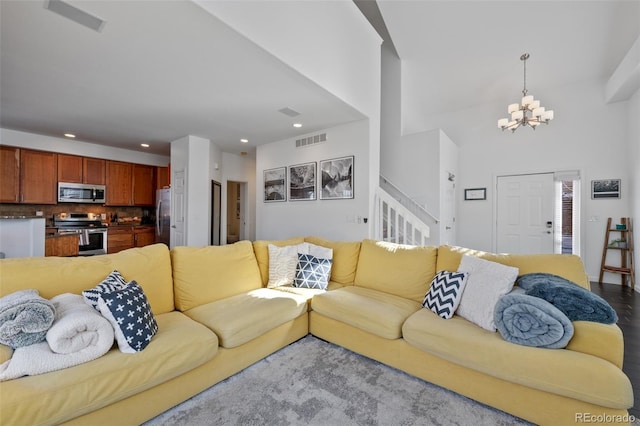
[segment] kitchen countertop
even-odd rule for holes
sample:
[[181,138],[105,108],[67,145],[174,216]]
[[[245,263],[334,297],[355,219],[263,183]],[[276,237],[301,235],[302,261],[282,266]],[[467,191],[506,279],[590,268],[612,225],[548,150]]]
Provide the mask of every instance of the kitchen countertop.
[[29,215],[3,215],[5,216],[0,216],[0,220],[3,219],[45,219],[45,217],[43,216]]

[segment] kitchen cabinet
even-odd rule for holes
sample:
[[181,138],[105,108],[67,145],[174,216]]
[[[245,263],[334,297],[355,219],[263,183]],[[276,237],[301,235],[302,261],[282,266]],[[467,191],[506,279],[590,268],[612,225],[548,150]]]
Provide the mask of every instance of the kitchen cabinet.
[[20,175],[20,149],[12,147],[0,146],[0,203],[19,203],[20,189],[19,183]]
[[83,183],[88,184],[101,185],[105,185],[106,181],[106,161],[102,159],[83,157]]
[[169,166],[165,167],[156,167],[156,189],[162,189],[170,186],[170,167]]
[[134,247],[142,247],[148,245],[155,244],[155,227],[149,226],[145,226],[143,227],[134,227],[133,231],[134,235]]
[[84,183],[86,184],[105,185],[105,160],[101,159],[62,154],[58,154],[57,168],[58,166],[57,177],[58,182]]
[[123,226],[121,227],[116,226],[108,228],[107,239],[107,253],[109,254],[118,252],[127,249],[134,247],[134,239],[133,228],[130,226]]
[[57,154],[50,152],[20,149],[20,202],[31,204],[56,204],[57,200],[56,192],[57,180]]
[[142,165],[138,164],[133,164],[133,169],[132,173],[133,177],[132,186],[132,191],[133,205],[138,206],[154,206],[155,188],[155,166]]
[[57,178],[58,182],[83,183],[83,158],[79,156],[62,154],[58,154],[57,165]]
[[107,184],[106,189],[106,205],[119,206],[132,205],[132,187],[133,165],[132,163],[119,162],[115,161],[106,161],[106,180]]
[[78,256],[79,252],[79,234],[68,234],[66,235],[58,235],[47,237],[45,240],[45,256]]

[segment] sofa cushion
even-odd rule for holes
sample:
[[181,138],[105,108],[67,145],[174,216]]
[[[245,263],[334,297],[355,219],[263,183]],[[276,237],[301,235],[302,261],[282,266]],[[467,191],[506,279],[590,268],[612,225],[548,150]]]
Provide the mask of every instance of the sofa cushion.
[[459,305],[467,280],[469,273],[461,272],[439,271],[432,281],[429,289],[421,305],[437,314],[444,319],[451,318]]
[[409,317],[402,327],[403,339],[413,346],[462,366],[511,382],[559,395],[613,408],[625,409],[633,405],[631,386],[629,380],[619,368],[604,359],[581,353],[563,349],[556,350],[523,346],[507,342],[497,333],[487,331],[456,315],[451,320],[444,320],[429,310],[422,309]]
[[284,240],[257,240],[253,242],[253,247],[254,253],[259,269],[262,282],[262,286],[267,286],[269,279],[269,258],[268,245],[271,244],[280,247],[302,244],[304,240],[301,236]]
[[354,284],[358,286],[385,292],[416,301],[421,303],[436,272],[436,261],[437,249],[433,247],[410,246],[364,239],[362,243]]
[[134,354],[125,354],[114,348],[100,358],[74,367],[39,375],[2,382],[2,397],[0,401],[2,413],[2,423],[7,425],[28,424],[57,424],[101,408],[179,376],[205,363],[216,355],[218,348],[218,338],[206,327],[176,311],[156,316],[160,330],[144,351]]
[[360,241],[353,242],[345,241],[333,241],[313,236],[305,237],[305,242],[332,249],[333,250],[332,267],[331,276],[330,280],[343,285],[352,285],[354,281],[357,268],[361,244]]
[[308,247],[302,243],[300,244],[280,247],[272,244],[268,244],[269,264],[269,280],[267,284],[267,288],[272,288],[284,285],[291,285],[295,279],[296,269],[298,262],[298,253],[308,253]]
[[545,272],[557,275],[574,282],[585,288],[590,289],[589,279],[587,275],[582,261],[580,257],[575,255],[561,254],[529,254],[525,255],[507,254],[496,254],[460,247],[443,245],[438,247],[437,264],[437,270],[448,270],[453,271],[457,270],[463,255],[468,254],[487,260],[518,268],[521,275],[537,272]]
[[332,260],[329,258],[318,258],[310,254],[300,254],[298,256],[298,261],[293,282],[293,287],[304,288],[327,290],[332,264]]
[[98,311],[98,302],[101,294],[111,292],[125,288],[127,284],[126,280],[121,275],[117,270],[114,270],[100,283],[93,288],[82,291],[83,301]]
[[196,307],[184,312],[187,316],[205,325],[215,332],[219,338],[220,345],[225,348],[233,348],[241,345],[279,326],[304,314],[307,310],[307,299],[301,295],[265,288],[261,288],[241,294]]
[[518,269],[469,255],[464,255],[458,270],[470,274],[458,308],[457,314],[489,331],[496,331],[494,319],[495,306],[500,298],[510,292],[518,275]]
[[126,287],[101,294],[98,300],[98,307],[100,312],[111,324],[115,332],[115,338],[121,352],[128,353],[135,353],[145,349],[158,330],[157,322],[151,310],[146,296],[135,280],[128,283]]
[[312,310],[325,316],[387,339],[397,339],[402,337],[402,324],[411,314],[421,309],[421,304],[412,300],[371,289],[354,286],[349,286],[327,292],[314,296],[311,302]]
[[174,301],[171,260],[168,248],[163,244],[156,244],[143,247],[128,249],[115,254],[81,257],[43,257],[4,259],[0,263],[0,274],[2,281],[0,288],[0,297],[27,288],[37,289],[42,297],[49,299],[59,294],[66,293],[81,294],[83,290],[91,288],[103,281],[114,270],[118,270],[126,281],[136,280],[143,289],[155,315],[174,311]]
[[175,247],[171,252],[175,290],[175,303],[178,310],[185,311],[198,306],[250,291],[261,287],[261,278],[251,242],[247,241],[241,241],[233,244],[221,246],[193,247]]

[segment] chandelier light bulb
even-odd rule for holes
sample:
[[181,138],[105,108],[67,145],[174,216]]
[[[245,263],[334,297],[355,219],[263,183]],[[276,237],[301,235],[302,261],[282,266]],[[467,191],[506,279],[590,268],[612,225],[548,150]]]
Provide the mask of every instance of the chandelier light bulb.
[[529,53],[523,53],[520,58],[523,62],[524,72],[524,84],[522,92],[522,98],[520,103],[509,104],[507,109],[511,119],[507,118],[498,119],[498,127],[503,131],[508,129],[514,132],[519,126],[528,126],[534,129],[540,124],[547,124],[554,118],[554,114],[553,110],[546,111],[545,108],[540,106],[540,100],[535,100],[532,95],[528,95],[528,91],[526,87],[526,62],[529,57]]

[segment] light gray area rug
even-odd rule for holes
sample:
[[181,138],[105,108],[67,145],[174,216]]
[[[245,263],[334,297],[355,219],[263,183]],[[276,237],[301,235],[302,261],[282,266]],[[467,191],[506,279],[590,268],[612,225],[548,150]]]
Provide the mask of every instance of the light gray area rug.
[[421,380],[332,344],[309,335],[292,344],[147,422],[146,426],[169,425],[316,425],[320,426],[345,425],[488,425],[530,425],[527,422]]

